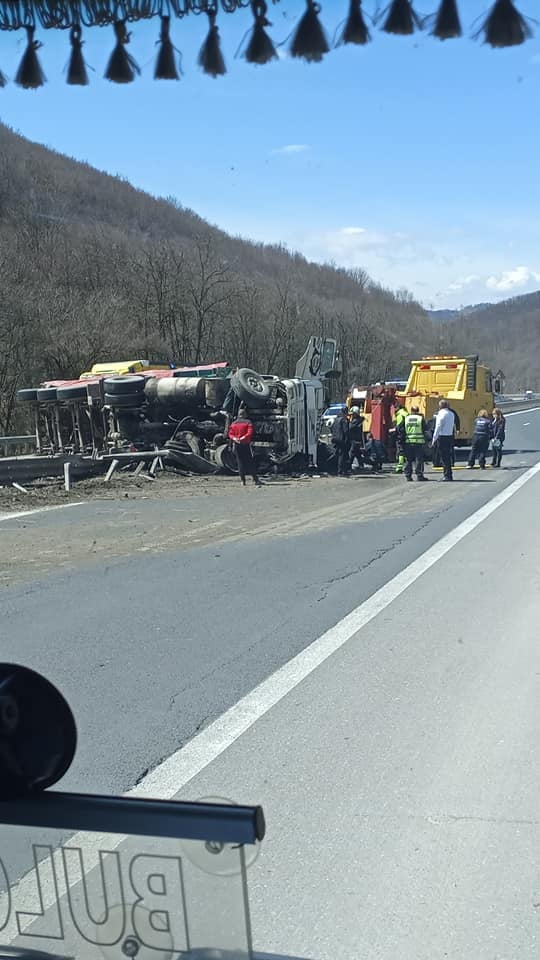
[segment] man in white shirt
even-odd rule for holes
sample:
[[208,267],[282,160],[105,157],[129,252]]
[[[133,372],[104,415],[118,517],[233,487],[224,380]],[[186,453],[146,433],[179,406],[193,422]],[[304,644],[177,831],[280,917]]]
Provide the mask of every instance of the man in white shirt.
[[441,399],[439,403],[439,411],[435,418],[435,425],[432,442],[433,445],[438,444],[441,459],[443,466],[443,476],[442,480],[447,482],[453,480],[452,467],[452,456],[453,438],[455,423],[455,415],[449,408],[447,399]]

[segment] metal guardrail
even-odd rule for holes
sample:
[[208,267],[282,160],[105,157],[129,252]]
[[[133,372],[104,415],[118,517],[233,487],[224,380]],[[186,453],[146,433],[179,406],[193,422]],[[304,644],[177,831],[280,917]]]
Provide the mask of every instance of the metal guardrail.
[[10,454],[8,452],[12,447],[24,449],[32,448],[33,451],[36,447],[36,437],[33,433],[32,435],[10,436],[0,436],[0,451],[2,456],[6,457]]
[[526,411],[526,410],[536,408],[540,406],[540,397],[539,399],[519,400],[513,400],[509,399],[504,401],[499,401],[497,405],[504,411],[508,412],[512,412],[521,410]]

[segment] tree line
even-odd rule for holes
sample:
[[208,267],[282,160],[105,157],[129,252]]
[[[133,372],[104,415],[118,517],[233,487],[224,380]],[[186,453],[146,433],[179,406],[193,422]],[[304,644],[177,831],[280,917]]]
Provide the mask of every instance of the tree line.
[[450,322],[441,325],[441,339],[446,352],[478,352],[491,366],[494,372],[502,370],[506,377],[506,391],[510,393],[527,389],[540,392],[540,291],[531,294],[515,297],[499,303],[488,305],[474,313],[464,312]]
[[365,272],[312,264],[282,247],[253,243],[230,237],[171,200],[154,199],[124,182],[24,140],[4,127],[0,129],[0,433],[15,430],[22,414],[16,402],[17,388],[35,385],[45,378],[75,378],[95,362],[142,357],[185,365],[221,359],[265,373],[291,375],[310,335],[334,336],[340,343],[344,368],[341,382],[335,385],[336,396],[342,396],[353,380],[366,383],[407,374],[411,357],[436,348],[436,329],[417,302],[405,291],[394,293],[372,282]]

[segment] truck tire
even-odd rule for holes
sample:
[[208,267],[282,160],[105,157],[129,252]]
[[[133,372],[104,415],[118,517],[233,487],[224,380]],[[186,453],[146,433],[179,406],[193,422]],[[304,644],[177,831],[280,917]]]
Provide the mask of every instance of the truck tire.
[[229,445],[226,443],[216,449],[215,454],[215,460],[219,467],[227,473],[234,475],[238,475],[238,469],[236,457],[234,451],[230,449]]
[[254,371],[246,368],[241,368],[232,375],[230,381],[231,387],[239,398],[249,404],[256,400],[260,402],[269,399],[270,395],[270,389],[267,382],[264,381],[261,376]]
[[139,394],[144,392],[146,378],[142,376],[122,376],[106,378],[104,382],[104,389],[106,394],[118,396],[128,394]]
[[51,387],[49,388],[43,388],[37,389],[37,402],[52,402],[56,401],[57,397],[57,388]]
[[104,397],[105,405],[115,408],[138,408],[144,405],[145,399],[144,393],[135,393],[129,394],[113,395],[106,393]]
[[30,402],[36,402],[38,390],[35,388],[27,388],[23,389],[18,389],[16,396],[19,401]]
[[82,385],[74,385],[70,386],[57,388],[57,397],[58,401],[65,401],[83,399],[87,399],[88,395],[86,386]]

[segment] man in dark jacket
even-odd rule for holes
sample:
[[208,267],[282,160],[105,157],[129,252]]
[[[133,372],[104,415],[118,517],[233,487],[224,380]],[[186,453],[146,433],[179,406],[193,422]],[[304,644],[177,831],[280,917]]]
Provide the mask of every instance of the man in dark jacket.
[[456,436],[460,431],[461,428],[459,415],[457,413],[454,408],[449,406],[449,410],[454,416],[454,431],[452,441],[452,465],[455,466],[455,442]]
[[492,421],[488,414],[487,410],[481,409],[474,422],[474,428],[471,452],[468,462],[468,469],[473,469],[477,458],[481,469],[485,469],[486,461],[486,456],[493,433]]
[[367,433],[364,451],[367,462],[371,464],[374,473],[383,473],[383,464],[386,460],[386,451],[384,445],[381,441],[374,438],[372,433]]
[[351,410],[351,415],[349,423],[349,439],[350,443],[349,458],[350,469],[352,470],[355,458],[359,465],[359,469],[362,470],[364,466],[363,460],[364,446],[363,427],[364,417],[361,416],[358,408],[354,406]]
[[335,420],[332,426],[331,436],[332,442],[336,452],[338,469],[338,476],[346,478],[349,474],[349,450],[350,446],[349,431],[349,425],[346,408],[343,408]]

